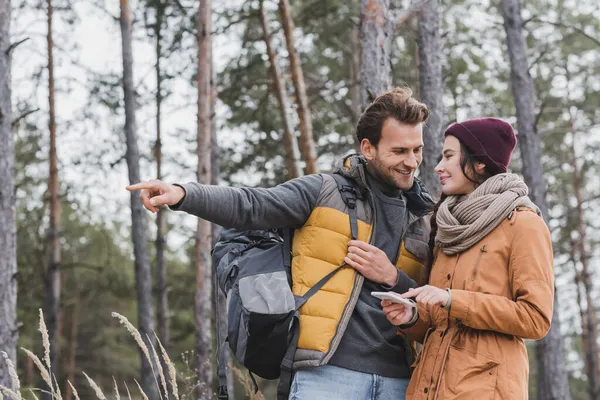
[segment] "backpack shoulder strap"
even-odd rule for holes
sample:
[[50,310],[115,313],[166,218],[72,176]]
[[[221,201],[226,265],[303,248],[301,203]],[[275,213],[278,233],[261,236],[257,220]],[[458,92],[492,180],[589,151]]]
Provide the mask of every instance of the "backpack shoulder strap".
[[348,179],[339,174],[335,173],[331,175],[335,180],[342,198],[344,202],[347,206],[350,220],[351,234],[352,239],[355,240],[358,238],[358,224],[356,204],[358,196],[357,190],[352,182]]

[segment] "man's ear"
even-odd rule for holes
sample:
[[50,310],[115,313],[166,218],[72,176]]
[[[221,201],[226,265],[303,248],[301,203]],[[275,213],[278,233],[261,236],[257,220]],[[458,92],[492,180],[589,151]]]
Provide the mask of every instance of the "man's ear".
[[370,161],[376,158],[376,152],[377,150],[375,146],[373,146],[369,140],[365,138],[361,140],[360,146],[360,150],[362,155],[369,161]]

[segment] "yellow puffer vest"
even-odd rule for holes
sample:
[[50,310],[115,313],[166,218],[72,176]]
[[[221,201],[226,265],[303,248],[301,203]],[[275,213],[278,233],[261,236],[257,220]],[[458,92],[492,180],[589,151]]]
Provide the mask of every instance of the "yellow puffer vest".
[[[333,177],[324,174],[324,181],[316,205],[304,226],[297,230],[294,235],[292,250],[292,290],[295,295],[303,295],[323,277],[341,265],[347,253],[347,243],[352,239],[348,211]],[[326,364],[337,348],[356,304],[364,278],[350,266],[339,271],[305,304],[300,309],[300,332],[298,346],[294,360],[294,368],[308,367]],[[427,244],[429,229],[424,217],[417,217],[409,212],[409,221],[401,246],[397,267],[419,283],[423,283],[424,265],[428,252]],[[358,240],[371,243],[375,212],[367,199],[359,198],[357,202],[358,228]],[[359,181],[364,171],[360,175],[352,178]]]

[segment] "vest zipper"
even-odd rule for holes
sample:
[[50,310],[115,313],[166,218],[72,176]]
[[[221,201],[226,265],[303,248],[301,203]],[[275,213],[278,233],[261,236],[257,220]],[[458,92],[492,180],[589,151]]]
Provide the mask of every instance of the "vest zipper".
[[474,269],[471,280],[474,281],[477,273],[478,267],[482,258],[483,254],[487,252],[486,247],[486,245],[483,245],[480,250]]

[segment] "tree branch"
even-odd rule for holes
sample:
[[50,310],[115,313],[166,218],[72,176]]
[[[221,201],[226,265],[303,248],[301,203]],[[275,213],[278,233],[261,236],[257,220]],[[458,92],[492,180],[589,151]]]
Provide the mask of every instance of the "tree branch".
[[99,272],[105,268],[104,266],[94,265],[82,262],[71,262],[73,263],[62,264],[60,267],[61,270],[64,270],[78,268],[84,268],[94,270],[98,272]]
[[399,10],[392,12],[392,19],[396,25],[401,25],[413,18],[422,11],[422,10],[427,4],[430,0],[424,0],[412,5],[405,9]]
[[556,27],[561,27],[569,29],[573,29],[572,30],[587,38],[599,46],[600,46],[600,40],[588,34],[582,29],[578,27],[560,22],[554,22],[541,19],[537,18],[533,18],[530,20],[542,23],[549,24]]
[[119,17],[116,17],[110,13],[107,9],[93,1],[92,0],[91,4],[98,9],[104,13],[117,23],[118,21],[119,23],[120,19]]
[[41,109],[37,108],[33,110],[31,110],[25,111],[25,112],[13,120],[11,126],[13,128],[23,119],[27,117],[29,115],[40,110]]
[[29,37],[27,37],[17,42],[11,44],[8,48],[5,53],[7,56],[18,46],[28,40],[29,40]]
[[529,65],[528,68],[530,70],[547,54],[549,50],[548,46],[547,45]]
[[125,160],[125,155],[123,155],[120,157],[115,161],[110,163],[110,168],[112,169],[117,165],[121,163],[121,161]]

